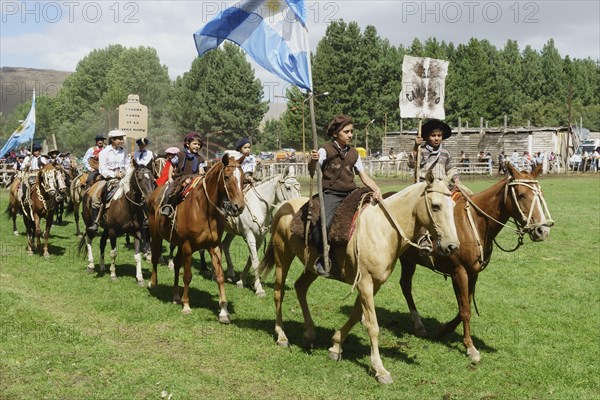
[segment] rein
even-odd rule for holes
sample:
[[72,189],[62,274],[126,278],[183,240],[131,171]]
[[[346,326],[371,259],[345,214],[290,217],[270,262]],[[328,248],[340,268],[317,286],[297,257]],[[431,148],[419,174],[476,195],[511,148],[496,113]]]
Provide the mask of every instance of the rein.
[[[206,186],[206,182],[208,175],[207,174],[202,183],[202,184],[207,200],[222,216],[227,217],[228,215],[226,211],[222,208],[218,206],[210,199]],[[217,182],[222,179],[223,183],[223,186],[225,190],[227,198],[230,199],[229,191],[225,182],[224,174],[223,172],[225,168],[236,168],[241,170],[240,166],[233,167],[229,166],[225,166],[219,171],[219,175],[217,178]]]

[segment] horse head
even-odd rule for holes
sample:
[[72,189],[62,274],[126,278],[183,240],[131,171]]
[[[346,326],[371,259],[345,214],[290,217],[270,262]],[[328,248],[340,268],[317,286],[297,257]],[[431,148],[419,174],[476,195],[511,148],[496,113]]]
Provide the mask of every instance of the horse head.
[[436,249],[443,255],[447,256],[459,248],[459,241],[454,220],[454,202],[451,197],[451,193],[447,186],[449,182],[455,174],[455,170],[451,169],[443,180],[439,180],[434,178],[433,172],[430,168],[426,176],[426,185],[423,193],[424,201],[417,209],[417,217],[420,222],[432,235],[437,244]]
[[235,217],[239,216],[242,212],[245,206],[244,194],[242,187],[244,175],[240,165],[234,157],[230,157],[226,152],[222,158],[220,163],[215,164],[209,173],[216,167],[219,171],[218,185],[219,199],[222,199],[223,209],[227,215]]
[[54,199],[57,201],[62,201],[62,196],[58,190],[57,175],[57,170],[52,163],[47,163],[39,170],[38,175],[38,179],[39,185],[45,194],[51,198],[49,199]]
[[130,185],[132,190],[138,195],[141,202],[145,203],[155,188],[155,184],[154,177],[152,170],[148,167],[144,165],[135,163],[134,160],[134,168]]
[[531,173],[521,172],[508,161],[506,165],[509,176],[504,195],[504,203],[507,209],[516,222],[518,228],[524,232],[528,233],[532,241],[543,241],[549,236],[550,228],[555,224],[551,217],[545,200],[537,178],[542,173],[542,164],[538,165]]
[[57,184],[57,188],[59,193],[57,196],[57,201],[61,201],[62,199],[68,195],[68,188],[66,184],[66,171],[61,167],[63,166],[55,166],[55,176]]

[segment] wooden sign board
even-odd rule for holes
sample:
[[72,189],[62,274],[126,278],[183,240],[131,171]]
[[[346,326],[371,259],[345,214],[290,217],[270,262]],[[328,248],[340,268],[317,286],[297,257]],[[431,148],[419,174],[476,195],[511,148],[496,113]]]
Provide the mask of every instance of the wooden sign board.
[[127,138],[134,138],[132,139],[144,138],[147,136],[148,116],[148,110],[147,106],[143,105],[139,102],[139,95],[129,94],[127,103],[119,106],[119,129],[126,133]]
[[402,88],[399,101],[401,116],[403,118],[432,118],[442,120],[445,118],[444,104],[445,84],[445,79],[447,74],[449,62],[444,60],[408,56],[404,56],[402,68]]

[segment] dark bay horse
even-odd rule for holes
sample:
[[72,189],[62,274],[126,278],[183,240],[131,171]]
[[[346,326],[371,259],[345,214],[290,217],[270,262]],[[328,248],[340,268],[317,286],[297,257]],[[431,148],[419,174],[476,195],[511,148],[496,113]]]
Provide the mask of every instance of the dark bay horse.
[[[215,276],[219,290],[219,302],[220,306],[219,321],[223,323],[230,323],[224,287],[224,276],[222,268],[221,237],[225,229],[226,215],[237,216],[243,211],[245,204],[242,189],[243,173],[237,161],[225,154],[222,159],[210,168],[203,180],[198,180],[185,199],[177,207],[172,221],[160,213],[160,205],[167,185],[159,187],[149,198],[149,225],[151,237],[152,262],[153,266],[151,281],[148,288],[152,289],[157,286],[157,266],[161,253],[163,239],[177,246],[178,250],[174,262],[174,274],[173,303],[183,303],[183,314],[191,313],[189,302],[189,287],[192,277],[191,260],[192,254],[200,249],[208,249],[211,255]],[[184,288],[182,299],[179,293],[179,273],[182,262],[184,266]]]
[[[46,164],[37,173],[35,182],[30,187],[29,200],[24,192],[21,200],[23,213],[23,220],[25,225],[28,238],[28,251],[30,255],[33,254],[35,248],[41,247],[41,232],[40,221],[42,218],[46,219],[44,235],[43,257],[49,257],[48,246],[49,233],[53,223],[54,215],[57,209],[57,205],[62,199],[61,188],[65,188],[65,183],[61,180],[63,176],[55,167],[53,164]],[[37,240],[37,246],[34,244]]]
[[[134,257],[136,265],[136,279],[139,286],[145,286],[141,268],[142,255],[140,251],[143,234],[143,228],[147,206],[146,201],[154,189],[155,185],[151,170],[144,166],[134,164],[132,168],[131,165],[120,183],[120,187],[110,202],[110,206],[101,215],[99,224],[103,231],[100,241],[100,272],[105,271],[104,254],[107,240],[110,239],[111,251],[110,279],[115,280],[116,276],[115,262],[117,254],[116,240],[118,236],[128,233],[134,237]],[[87,248],[88,263],[87,267],[88,272],[93,272],[95,267],[93,258],[92,245],[93,237],[87,233],[87,227],[92,224],[91,215],[91,198],[89,190],[83,193],[82,203],[83,207],[82,214],[86,229],[78,247],[80,253],[85,244]]]
[[76,235],[81,237],[80,223],[79,225],[80,216],[79,212],[83,194],[87,188],[87,183],[88,173],[84,172],[72,179],[69,187],[71,201],[70,206],[67,212],[73,212],[76,228]]
[[[453,332],[462,320],[464,330],[463,343],[472,362],[479,362],[480,354],[473,344],[470,331],[471,303],[474,297],[478,275],[489,263],[492,253],[494,240],[510,218],[514,219],[517,224],[520,244],[523,236],[526,232],[533,241],[542,241],[546,239],[553,223],[546,205],[537,177],[542,171],[542,165],[538,166],[531,174],[519,172],[512,164],[506,163],[509,176],[487,189],[468,198],[460,197],[454,210],[454,217],[460,241],[460,249],[449,256],[435,255],[434,260],[434,269],[451,278],[459,309],[456,317],[441,327],[439,331],[440,336]],[[400,284],[407,303],[417,336],[423,336],[427,334],[412,297],[412,279],[417,264],[426,265],[415,249],[410,249],[400,257],[402,268]]]
[[13,231],[14,236],[18,236],[19,234],[16,223],[17,215],[22,212],[21,196],[19,194],[22,183],[21,173],[17,173],[14,178],[9,187],[9,201],[5,214],[7,217],[12,219]]

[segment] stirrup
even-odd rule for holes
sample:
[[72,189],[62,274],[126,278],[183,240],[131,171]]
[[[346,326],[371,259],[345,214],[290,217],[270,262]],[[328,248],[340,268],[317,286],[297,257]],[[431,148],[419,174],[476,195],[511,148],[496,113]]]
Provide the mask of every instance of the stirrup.
[[170,217],[174,211],[174,209],[170,204],[166,204],[161,207],[161,209],[160,214],[167,217]]
[[[330,272],[325,269],[324,261],[324,257],[323,256],[319,256],[315,261],[314,267],[317,274],[318,275],[324,277],[328,277],[330,276]],[[329,260],[329,265],[331,268],[331,260]]]

